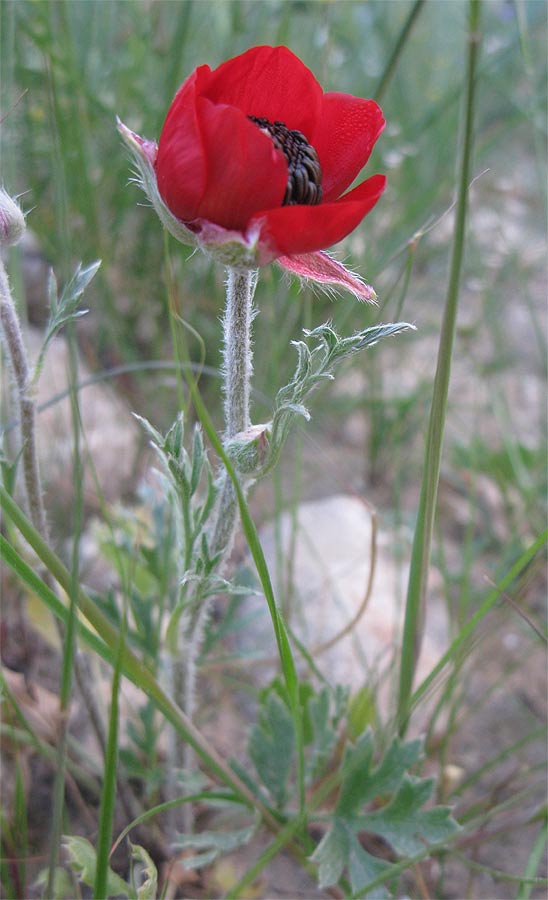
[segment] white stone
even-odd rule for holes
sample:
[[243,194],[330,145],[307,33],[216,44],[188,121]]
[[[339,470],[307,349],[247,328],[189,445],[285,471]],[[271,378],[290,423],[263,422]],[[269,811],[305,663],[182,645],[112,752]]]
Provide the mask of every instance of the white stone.
[[[106,383],[88,384],[77,393],[84,438],[81,443],[81,450],[85,463],[84,496],[87,509],[98,509],[102,498],[109,502],[119,499],[134,484],[136,459],[138,448],[138,427],[129,410]],[[59,508],[73,503],[74,492],[72,480],[73,452],[74,452],[70,400],[69,395],[37,413],[37,440],[42,480],[47,493],[48,506]],[[58,336],[50,344],[35,396],[37,408],[69,389],[68,349],[64,338]],[[29,329],[24,337],[32,360],[36,358],[42,343],[42,334],[35,329]],[[78,376],[80,383],[91,378],[93,374],[80,359],[78,366]]]
[[[279,608],[289,607],[288,619],[291,627],[313,657],[315,662],[330,683],[348,685],[353,692],[366,684],[376,688],[382,718],[393,716],[394,709],[391,701],[397,677],[408,569],[408,560],[398,562],[396,554],[398,542],[382,529],[378,529],[375,553],[375,573],[369,598],[364,612],[348,633],[327,650],[321,648],[355,618],[366,596],[371,567],[371,538],[372,516],[366,504],[356,497],[340,495],[300,505],[296,513],[297,534],[293,539],[293,518],[290,512],[281,515],[277,528],[270,524],[261,533],[261,540],[273,582]],[[431,596],[416,677],[416,684],[430,672],[447,647],[447,620],[442,601]],[[263,597],[251,597],[245,604],[246,615],[253,612],[251,630],[255,647],[274,647],[270,618]],[[279,543],[278,554],[287,569],[294,540],[293,575],[293,596],[284,585],[284,577],[276,578],[277,539]]]

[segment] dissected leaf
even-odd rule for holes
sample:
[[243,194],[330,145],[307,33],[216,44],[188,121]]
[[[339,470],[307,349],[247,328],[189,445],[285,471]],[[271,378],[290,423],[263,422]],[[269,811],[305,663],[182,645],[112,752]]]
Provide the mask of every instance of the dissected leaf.
[[319,843],[311,857],[311,861],[318,865],[318,882],[320,889],[336,884],[342,875],[349,856],[349,833],[343,822],[334,818],[332,826]]
[[260,709],[258,722],[251,731],[248,750],[251,759],[260,778],[269,791],[279,809],[284,805],[287,794],[287,783],[292,764],[295,743],[292,717],[285,703],[275,691],[269,691],[263,699]]
[[366,347],[376,343],[382,338],[415,327],[406,323],[398,323],[371,327],[345,338],[340,338],[329,322],[310,330],[304,329],[304,333],[310,344],[316,342],[312,349],[305,341],[292,341],[298,355],[295,372],[290,382],[277,392],[274,412],[270,426],[270,446],[268,456],[255,476],[262,477],[276,464],[292,423],[296,416],[304,416],[307,421],[310,417],[305,401],[321,382],[334,377],[333,372],[338,362]]
[[402,744],[399,740],[395,739],[376,768],[370,771],[373,746],[371,732],[367,732],[347,754],[343,767],[350,772],[343,782],[337,806],[337,814],[349,817],[367,802],[394,792],[398,787],[408,769],[418,761],[421,751],[421,740],[415,740]]
[[371,773],[368,785],[364,785],[362,796],[362,804],[376,798],[395,791],[400,784],[406,772],[419,760],[422,749],[422,741],[418,739],[407,742],[403,744],[396,738],[390,746],[375,769]]
[[336,809],[336,813],[342,817],[351,817],[363,804],[362,798],[366,796],[368,788],[368,780],[371,761],[373,753],[373,741],[371,732],[367,732],[359,740],[354,747],[348,747],[343,764],[343,772],[347,773],[343,780]]
[[317,777],[329,759],[337,739],[336,726],[340,713],[337,709],[333,715],[331,711],[331,699],[332,695],[325,686],[319,693],[312,693],[305,706],[307,717],[310,721],[312,750],[308,764],[308,773],[310,778]]
[[65,286],[60,297],[58,297],[56,279],[51,271],[48,283],[48,289],[50,308],[50,316],[46,328],[45,337],[36,362],[32,378],[33,383],[37,382],[41,372],[49,344],[62,327],[86,314],[88,310],[77,310],[82,295],[101,265],[101,261],[97,260],[84,268],[80,263],[71,279]]
[[[389,876],[391,865],[366,851],[356,836],[352,833],[349,838],[348,871],[353,894],[361,893],[367,885],[384,875]],[[374,900],[380,900],[389,896],[389,892],[381,883],[370,892],[361,895]]]
[[204,851],[194,856],[184,859],[184,866],[191,869],[204,867],[214,861],[219,855],[231,852],[247,844],[255,832],[256,824],[247,827],[230,831],[217,832],[205,831],[200,833],[188,835],[184,834],[177,836],[176,845],[179,849],[192,848]]
[[429,843],[438,843],[453,835],[458,827],[451,817],[451,809],[440,806],[425,810],[421,808],[432,794],[434,783],[433,779],[418,779],[406,775],[399,789],[388,805],[369,814],[359,817],[359,827],[367,829],[381,835],[400,855],[412,855],[418,853]]
[[[346,754],[343,764],[344,776],[332,826],[313,853],[312,860],[318,864],[321,886],[326,887],[337,883],[344,871],[348,872],[353,894],[366,897],[382,898],[388,895],[384,887],[378,886],[368,893],[367,886],[381,877],[389,878],[394,865],[370,854],[362,846],[359,839],[360,832],[367,831],[379,836],[400,856],[412,856],[425,850],[429,844],[442,843],[455,834],[459,827],[452,817],[449,807],[423,808],[432,795],[433,780],[411,776],[407,770],[417,762],[421,752],[421,742],[416,740],[405,743],[395,739],[376,767],[372,767],[373,743],[371,732],[366,732]],[[379,808],[358,814],[359,810],[372,801],[385,803]]]

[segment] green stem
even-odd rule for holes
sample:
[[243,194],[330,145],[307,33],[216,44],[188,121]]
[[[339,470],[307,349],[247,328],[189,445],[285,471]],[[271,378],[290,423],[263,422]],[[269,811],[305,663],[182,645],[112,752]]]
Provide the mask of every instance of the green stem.
[[400,734],[404,735],[408,723],[410,698],[415,667],[420,648],[421,619],[424,611],[433,529],[437,498],[450,374],[464,250],[467,207],[467,196],[470,179],[473,133],[475,89],[475,76],[479,46],[479,29],[480,6],[479,0],[471,0],[470,5],[466,83],[466,98],[458,182],[455,230],[447,295],[441,332],[426,446],[426,450],[417,523],[414,536],[406,605],[401,662],[398,707],[398,722]]
[[398,62],[414,24],[426,0],[416,0],[401,31],[393,51],[381,77],[378,85],[373,94],[375,101],[380,102],[383,96],[395,70]]
[[[69,613],[65,630],[59,629],[62,637],[63,654],[59,700],[61,717],[58,745],[58,762],[53,791],[53,802],[47,891],[50,896],[54,895],[55,880],[63,825],[67,755],[68,724],[73,678],[73,667],[76,674],[79,670],[82,676],[79,680],[85,683],[82,671],[76,660],[76,646],[79,574],[79,556],[80,538],[83,516],[83,469],[80,444],[80,421],[77,394],[73,387],[77,382],[77,363],[74,343],[72,340],[69,344],[69,358],[71,417],[73,445],[73,470],[72,477],[74,492],[74,533],[72,550],[69,598]],[[100,741],[104,738],[103,723],[94,702],[92,722],[99,724],[98,736]],[[46,542],[49,536],[39,528]]]
[[112,831],[115,813],[118,757],[119,729],[119,695],[121,678],[123,651],[126,637],[127,625],[127,610],[124,608],[122,621],[120,629],[112,684],[108,739],[105,757],[105,765],[99,818],[97,844],[97,863],[93,895],[95,900],[100,900],[107,896],[107,888],[109,864],[109,853],[112,840]]

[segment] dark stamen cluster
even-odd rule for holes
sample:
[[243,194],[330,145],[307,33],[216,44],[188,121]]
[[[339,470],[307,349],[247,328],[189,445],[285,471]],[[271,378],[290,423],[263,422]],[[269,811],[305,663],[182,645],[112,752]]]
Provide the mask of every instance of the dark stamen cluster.
[[282,205],[295,205],[299,204],[316,205],[322,201],[322,171],[316,151],[308,142],[305,136],[299,131],[291,130],[281,121],[270,122],[267,118],[250,116],[248,118],[271,137],[276,148],[283,152],[288,164],[288,180]]

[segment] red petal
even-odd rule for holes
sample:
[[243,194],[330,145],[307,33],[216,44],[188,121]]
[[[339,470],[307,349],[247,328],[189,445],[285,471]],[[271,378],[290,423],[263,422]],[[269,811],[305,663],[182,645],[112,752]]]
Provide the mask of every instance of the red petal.
[[236,106],[246,114],[284,122],[291,129],[301,130],[309,140],[315,129],[320,112],[323,92],[321,87],[310,70],[286,47],[259,46],[251,49],[221,65],[212,72],[204,89],[204,95],[214,102]]
[[261,243],[265,249],[261,264],[265,264],[279,256],[301,254],[323,249],[340,241],[354,229],[374,206],[384,190],[386,180],[384,175],[374,175],[338,201],[316,206],[287,206],[258,213],[251,221],[250,226],[255,222],[259,223],[261,228]]
[[201,136],[196,114],[196,99],[199,82],[210,69],[206,65],[196,70],[184,83],[177,93],[168,113],[160,136],[155,167],[160,195],[172,213],[183,221],[190,221],[196,217],[199,202],[205,189],[206,177],[205,162]]
[[287,181],[287,164],[284,155],[275,149],[270,137],[264,133],[238,109],[227,106],[216,105],[202,97],[197,100],[198,119],[200,124],[206,171],[206,187],[199,204],[197,215],[227,229],[245,230],[251,217],[260,209],[281,205]]
[[334,259],[326,253],[320,251],[317,252],[286,257],[280,257],[275,261],[282,267],[299,276],[321,284],[333,285],[344,288],[352,293],[357,299],[374,303],[376,299],[376,292],[357,275],[351,272],[340,262]]
[[310,141],[318,154],[322,169],[322,181],[324,201],[336,199],[351,184],[367,161],[378,137],[384,128],[385,122],[381,108],[372,100],[365,100],[346,94],[332,92],[324,94],[321,112],[319,116],[317,129]]

